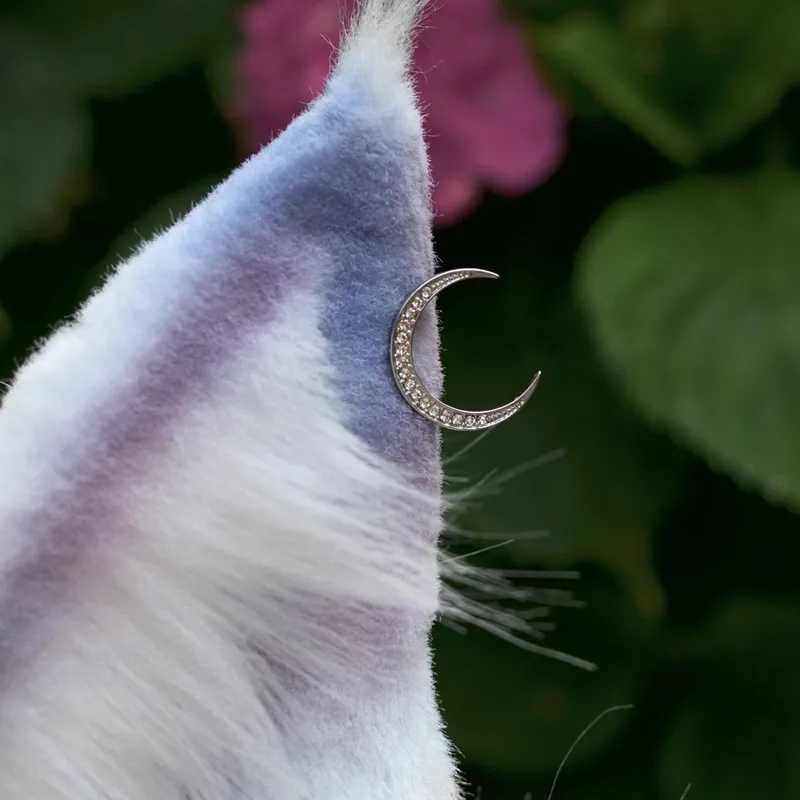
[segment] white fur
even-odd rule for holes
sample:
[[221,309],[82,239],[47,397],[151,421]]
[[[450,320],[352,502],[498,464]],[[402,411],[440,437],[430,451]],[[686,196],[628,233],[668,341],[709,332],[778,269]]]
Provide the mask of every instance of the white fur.
[[[179,433],[126,492],[111,546],[99,553],[85,585],[23,687],[0,712],[0,783],[3,799],[134,800],[200,798],[298,798],[451,800],[454,796],[450,759],[441,736],[424,653],[398,678],[389,671],[371,686],[352,671],[371,657],[330,647],[303,606],[316,594],[329,603],[359,600],[427,615],[437,608],[436,571],[424,545],[406,547],[408,514],[420,507],[434,527],[439,511],[433,499],[418,496],[339,424],[325,386],[324,347],[307,312],[314,298],[300,297],[284,309],[279,331],[272,327],[213,388]],[[310,703],[291,696],[266,662],[247,656],[245,640],[319,684]],[[337,714],[343,706],[357,716],[349,760],[338,749]],[[227,783],[232,763],[245,790],[233,795]],[[290,706],[285,715],[275,713],[284,703]],[[292,344],[274,349],[275,339]]]
[[[58,608],[50,608],[27,669],[0,690],[0,799],[17,800],[454,800],[459,795],[433,692],[427,634],[439,600],[434,538],[441,525],[440,497],[422,495],[401,471],[378,457],[345,426],[333,392],[326,343],[318,331],[319,300],[309,289],[287,294],[274,320],[250,336],[160,440],[138,459],[116,495],[101,538],[91,549]],[[176,237],[144,249],[89,305],[76,324],[58,333],[23,372],[0,412],[0,436],[9,444],[0,460],[0,566],[11,567],[36,544],[36,530],[17,538],[12,521],[46,500],[86,456],[82,432],[126,391],[169,321],[169,309],[192,284],[197,253]],[[394,100],[416,113],[406,71],[418,0],[365,2],[356,28],[348,35],[336,75],[354,70],[398,88]],[[372,615],[398,634],[383,641],[368,629]],[[125,326],[135,318],[135,337]]]
[[415,102],[409,100],[403,89],[410,87],[409,70],[413,48],[413,35],[421,13],[427,4],[427,0],[368,0],[360,4],[356,24],[351,26],[344,37],[333,76],[343,73],[361,72],[372,79],[376,88],[375,96],[393,99],[401,92],[399,103],[416,108]]

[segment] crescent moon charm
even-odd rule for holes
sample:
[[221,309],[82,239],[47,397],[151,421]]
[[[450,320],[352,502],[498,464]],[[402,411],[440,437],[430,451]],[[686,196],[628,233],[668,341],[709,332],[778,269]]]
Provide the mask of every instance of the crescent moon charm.
[[446,404],[435,398],[420,378],[413,364],[413,337],[419,317],[429,303],[445,288],[457,282],[473,278],[499,278],[497,274],[485,270],[469,268],[440,273],[419,286],[406,300],[401,308],[392,331],[390,343],[390,358],[394,376],[401,393],[407,402],[420,414],[440,427],[452,430],[481,430],[495,426],[518,412],[533,395],[541,375],[539,371],[525,391],[508,404],[492,409],[481,411],[465,411]]

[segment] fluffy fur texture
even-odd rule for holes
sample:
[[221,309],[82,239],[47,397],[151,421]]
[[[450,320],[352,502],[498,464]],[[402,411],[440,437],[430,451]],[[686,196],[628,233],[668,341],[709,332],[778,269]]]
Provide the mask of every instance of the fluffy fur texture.
[[[0,410],[0,795],[8,800],[452,800],[458,796],[450,754],[436,707],[427,639],[440,598],[436,548],[441,526],[439,442],[435,430],[404,404],[392,382],[386,350],[394,314],[409,291],[433,272],[428,172],[421,122],[406,71],[418,0],[372,0],[352,27],[326,93],[279,138],[237,171],[186,218],[140,250],[20,371]],[[436,324],[432,317],[419,327],[417,362],[432,387],[440,381]]]

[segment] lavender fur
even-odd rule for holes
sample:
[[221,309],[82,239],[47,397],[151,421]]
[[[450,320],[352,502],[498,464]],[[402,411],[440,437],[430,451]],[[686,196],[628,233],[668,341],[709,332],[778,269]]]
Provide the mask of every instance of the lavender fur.
[[[428,173],[420,119],[401,69],[416,3],[411,0],[373,0],[325,96],[187,216],[125,263],[83,310],[24,366],[0,409],[0,476],[0,794],[8,800],[198,798],[205,800],[309,800],[324,790],[332,800],[454,799],[452,768],[435,705],[427,640],[438,589],[435,546],[440,527],[438,434],[397,393],[388,361],[388,340],[395,315],[406,296],[433,272]],[[433,313],[418,326],[418,368],[433,390],[441,384]],[[393,51],[399,69],[384,66]]]

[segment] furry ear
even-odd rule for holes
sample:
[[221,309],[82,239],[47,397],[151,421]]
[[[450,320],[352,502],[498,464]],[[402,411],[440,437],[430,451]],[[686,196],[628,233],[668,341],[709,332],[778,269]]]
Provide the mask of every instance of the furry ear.
[[344,35],[334,76],[361,73],[372,82],[375,95],[398,110],[403,106],[414,115],[417,109],[409,74],[413,49],[413,35],[419,18],[428,0],[372,0],[357,5],[352,23]]
[[[392,381],[386,350],[394,314],[409,291],[433,272],[428,172],[421,122],[407,70],[418,0],[374,0],[362,4],[325,93],[274,142],[245,164],[190,214],[123,264],[104,288],[22,368],[0,410],[0,790],[3,800],[408,800],[453,800],[458,794],[432,688],[428,636],[440,593],[435,549],[441,525],[439,444],[436,431],[403,403]],[[440,380],[435,319],[418,327],[418,364],[433,387]]]

